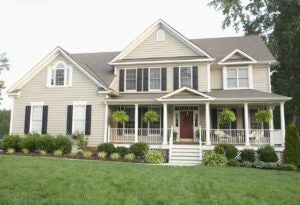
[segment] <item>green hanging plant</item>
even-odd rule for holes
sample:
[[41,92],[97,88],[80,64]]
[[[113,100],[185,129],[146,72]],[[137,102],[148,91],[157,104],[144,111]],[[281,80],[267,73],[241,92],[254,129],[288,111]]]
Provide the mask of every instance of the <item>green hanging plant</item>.
[[231,123],[236,121],[236,117],[234,112],[230,110],[229,110],[226,108],[224,108],[222,112],[219,115],[219,123],[222,124]]
[[126,122],[129,120],[129,117],[127,113],[123,110],[117,110],[119,111],[114,111],[112,115],[112,118],[114,122],[117,122],[121,123]]
[[144,122],[149,122],[151,123],[160,121],[159,120],[159,116],[157,112],[150,110],[148,111],[144,114],[144,119],[143,117]]
[[258,110],[255,114],[256,121],[261,122],[268,122],[273,118],[272,114],[270,110],[263,109],[259,109],[261,110]]

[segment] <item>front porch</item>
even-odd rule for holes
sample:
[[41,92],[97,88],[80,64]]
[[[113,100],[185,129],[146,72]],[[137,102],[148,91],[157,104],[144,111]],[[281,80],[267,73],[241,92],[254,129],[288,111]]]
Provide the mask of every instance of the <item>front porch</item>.
[[[201,139],[201,145],[208,146],[224,143],[232,144],[241,147],[257,147],[268,144],[283,148],[284,144],[284,136],[285,132],[284,121],[284,103],[271,103],[267,104],[257,103],[215,103],[206,102],[190,105],[174,103],[153,104],[149,105],[143,103],[131,105],[130,104],[118,105],[107,105],[107,124],[105,141],[117,144],[129,145],[138,142],[145,142],[154,147],[162,148],[167,147],[170,142],[169,138],[172,134],[175,143],[199,144],[199,139]],[[274,129],[272,120],[268,123],[258,123],[255,119],[255,114],[256,110],[263,107],[271,110],[276,106],[280,106],[281,120],[281,129]],[[225,107],[229,108],[235,112],[236,116],[236,122],[221,126],[218,122],[218,113]],[[119,109],[123,109],[129,114],[129,121],[125,123],[116,123],[112,121],[111,116],[112,112]],[[148,110],[154,110],[159,114],[160,118],[158,122],[154,123],[143,122],[143,114]]]

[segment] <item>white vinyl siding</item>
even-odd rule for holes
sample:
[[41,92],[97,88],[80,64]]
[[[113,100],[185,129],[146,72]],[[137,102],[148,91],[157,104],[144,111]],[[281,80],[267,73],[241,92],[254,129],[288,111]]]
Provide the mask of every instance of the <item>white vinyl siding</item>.
[[41,105],[32,105],[31,108],[31,125],[30,132],[35,133],[41,133],[42,129],[43,112],[43,106]]
[[86,105],[82,104],[74,104],[73,107],[73,133],[85,133],[86,114]]
[[157,91],[161,90],[161,68],[149,68],[149,90],[152,91]]
[[137,82],[137,70],[135,69],[126,69],[125,72],[125,90],[128,91],[132,91],[136,90]]

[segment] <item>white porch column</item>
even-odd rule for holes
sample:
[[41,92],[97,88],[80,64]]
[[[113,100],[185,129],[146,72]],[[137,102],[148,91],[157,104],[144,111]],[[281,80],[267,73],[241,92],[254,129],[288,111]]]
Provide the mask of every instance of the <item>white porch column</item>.
[[249,133],[249,118],[248,116],[249,112],[248,107],[248,103],[244,103],[244,113],[245,129],[245,144],[246,146],[250,146]]
[[205,104],[205,108],[206,124],[205,122],[206,128],[206,145],[211,145],[210,136],[210,104],[208,102]]
[[270,130],[274,130],[274,126],[273,117],[273,110],[271,106],[269,109],[272,115],[272,117],[269,122],[269,128]]
[[108,142],[107,141],[107,137],[108,137],[107,133],[108,127],[108,105],[105,101],[105,114],[104,118],[105,116],[104,123],[104,143]]
[[134,141],[135,143],[138,142],[138,119],[139,121],[138,116],[138,104],[135,104],[135,126],[134,137]]
[[281,126],[282,138],[284,144],[285,142],[285,117],[284,106],[284,102],[281,102],[280,105],[280,118]]
[[168,143],[167,140],[168,131],[167,116],[167,105],[165,102],[163,105],[163,144],[167,144]]

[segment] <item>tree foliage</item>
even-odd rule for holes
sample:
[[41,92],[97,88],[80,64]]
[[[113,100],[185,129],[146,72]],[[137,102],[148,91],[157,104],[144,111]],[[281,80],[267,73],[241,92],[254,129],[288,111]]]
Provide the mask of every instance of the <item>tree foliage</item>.
[[274,92],[294,98],[286,104],[286,121],[295,123],[297,120],[297,116],[300,116],[300,62],[300,0],[247,0],[243,1],[239,0],[211,0],[209,5],[222,12],[225,17],[222,25],[223,29],[232,25],[237,31],[241,29],[245,32],[246,35],[259,35],[265,42],[279,63],[271,67],[273,72],[272,79],[272,87]]
[[4,135],[9,133],[10,119],[10,111],[8,110],[0,110],[0,137],[1,139]]
[[[6,58],[6,53],[0,53],[0,73],[1,75],[1,71],[5,70],[9,70],[9,61],[7,57]],[[1,90],[4,89],[4,82],[0,81],[0,100],[2,99],[1,96]]]
[[297,166],[300,165],[300,138],[298,130],[295,126],[291,125],[290,124],[287,128],[286,136],[285,141],[284,159],[284,163],[288,163],[293,164]]

